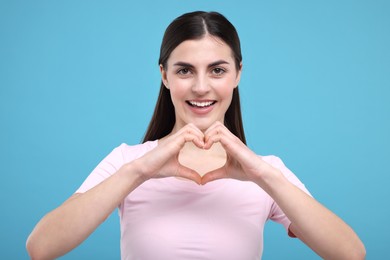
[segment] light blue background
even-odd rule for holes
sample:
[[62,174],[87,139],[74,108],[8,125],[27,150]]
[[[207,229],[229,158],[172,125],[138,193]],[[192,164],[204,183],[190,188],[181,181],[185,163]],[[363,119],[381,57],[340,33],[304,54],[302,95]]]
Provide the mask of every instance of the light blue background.
[[[190,1],[33,1],[0,1],[0,129],[1,191],[0,259],[27,259],[25,241],[32,228],[44,214],[57,206],[73,193],[101,159],[122,142],[133,144],[140,142],[152,114],[160,82],[157,61],[163,31],[172,19],[185,12],[197,10],[216,10],[226,15],[235,25],[241,36],[244,60],[244,70],[240,88],[242,96],[244,120],[249,146],[259,154],[277,154],[297,174],[317,199],[349,223],[361,237],[367,248],[369,259],[389,259],[388,244],[390,208],[389,204],[390,106],[390,6],[389,1]],[[114,213],[86,242],[62,259],[119,259],[119,229],[118,216]],[[266,226],[264,259],[319,259],[297,239],[289,239],[281,226],[271,223]]]

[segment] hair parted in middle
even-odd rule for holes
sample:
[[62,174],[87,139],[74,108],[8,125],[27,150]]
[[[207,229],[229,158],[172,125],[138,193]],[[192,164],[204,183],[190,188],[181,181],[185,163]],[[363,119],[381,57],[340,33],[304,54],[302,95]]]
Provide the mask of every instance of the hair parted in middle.
[[[173,20],[166,30],[163,38],[160,50],[159,64],[166,70],[167,62],[171,53],[178,45],[187,40],[194,40],[203,38],[208,34],[219,38],[225,42],[231,49],[234,57],[236,69],[240,71],[242,58],[240,42],[238,34],[235,28],[222,14],[215,12],[209,12],[197,11],[184,14]],[[143,142],[156,140],[162,138],[171,132],[175,123],[175,110],[171,98],[170,92],[161,81],[159,94],[154,112],[144,137]],[[232,101],[225,115],[224,125],[244,143],[246,143],[242,120],[240,101],[238,87],[233,90]]]

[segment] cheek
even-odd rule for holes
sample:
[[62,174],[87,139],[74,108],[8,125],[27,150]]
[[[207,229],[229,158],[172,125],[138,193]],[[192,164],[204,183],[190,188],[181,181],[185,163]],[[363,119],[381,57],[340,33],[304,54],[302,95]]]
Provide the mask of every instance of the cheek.
[[169,81],[169,86],[171,94],[171,96],[182,96],[186,94],[187,92],[191,90],[191,80],[187,79],[173,79]]
[[227,98],[231,96],[235,88],[236,88],[235,81],[230,80],[232,79],[228,79],[223,81],[217,82],[219,83],[215,85],[215,88],[221,97],[223,97]]
[[175,105],[176,101],[177,100],[181,99],[182,95],[182,93],[175,88],[170,88],[170,92],[172,101]]
[[171,99],[174,105],[181,102],[184,98],[185,100],[186,94],[187,92],[183,86],[177,85],[172,85],[171,83],[170,88]]

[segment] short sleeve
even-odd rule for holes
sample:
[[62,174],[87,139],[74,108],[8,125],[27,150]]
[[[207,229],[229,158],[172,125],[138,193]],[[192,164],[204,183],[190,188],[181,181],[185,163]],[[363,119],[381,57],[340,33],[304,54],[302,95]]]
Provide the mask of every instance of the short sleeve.
[[83,193],[94,187],[108,178],[117,172],[124,164],[132,161],[140,157],[150,150],[157,146],[157,141],[149,141],[142,144],[132,145],[131,146],[124,143],[112,150],[96,167],[90,174],[82,184],[76,191],[75,193]]
[[[293,184],[309,195],[312,196],[305,186],[296,176],[293,172],[288,169],[280,158],[275,156],[267,156],[265,161],[281,171],[284,176]],[[272,221],[274,221],[283,225],[288,232],[289,236],[294,237],[295,237],[295,235],[289,231],[289,227],[291,223],[291,222],[280,208],[274,201],[272,204],[271,211],[269,217]]]
[[123,149],[126,144],[122,144],[111,151],[96,167],[85,180],[82,184],[76,191],[76,193],[83,193],[94,187],[118,171],[119,168],[124,164]]

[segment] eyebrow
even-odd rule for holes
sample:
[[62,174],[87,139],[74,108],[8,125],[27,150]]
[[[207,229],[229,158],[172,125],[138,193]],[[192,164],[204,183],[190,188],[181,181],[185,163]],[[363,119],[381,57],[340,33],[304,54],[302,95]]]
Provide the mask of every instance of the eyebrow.
[[[217,66],[223,64],[228,64],[230,63],[224,60],[219,60],[209,64],[208,66],[209,68],[212,67]],[[179,62],[181,61],[178,62],[172,65],[175,66],[179,66],[192,68],[195,66],[191,64],[186,62]]]

